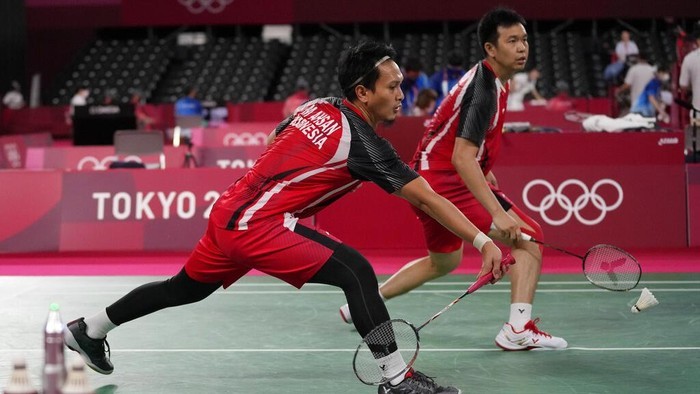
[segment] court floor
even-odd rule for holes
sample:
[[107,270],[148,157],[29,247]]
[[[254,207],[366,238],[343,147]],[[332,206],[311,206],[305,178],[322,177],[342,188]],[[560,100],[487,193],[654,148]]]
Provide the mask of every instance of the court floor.
[[[544,275],[537,296],[534,314],[542,317],[540,328],[567,339],[571,348],[556,352],[502,352],[492,342],[507,315],[509,299],[507,282],[481,288],[422,330],[422,349],[416,367],[441,383],[457,386],[467,393],[694,393],[700,386],[700,274],[678,274],[646,274],[636,290],[620,293],[596,289],[578,275]],[[360,338],[353,328],[341,322],[337,309],[345,301],[341,292],[329,286],[308,285],[301,291],[267,276],[249,277],[199,303],[163,311],[120,327],[108,335],[116,371],[108,377],[89,371],[89,381],[98,394],[204,393],[377,393],[377,388],[361,384],[352,373],[351,359]],[[11,361],[17,357],[25,358],[34,384],[38,387],[43,354],[42,327],[50,303],[59,302],[64,321],[94,313],[138,285],[164,277],[122,276],[100,277],[22,276],[0,278],[0,388],[5,386],[11,371]],[[388,303],[390,314],[420,324],[459,295],[474,276],[452,275]],[[650,288],[661,304],[645,313],[632,314],[629,309],[642,287]],[[78,357],[69,351],[68,360]]]

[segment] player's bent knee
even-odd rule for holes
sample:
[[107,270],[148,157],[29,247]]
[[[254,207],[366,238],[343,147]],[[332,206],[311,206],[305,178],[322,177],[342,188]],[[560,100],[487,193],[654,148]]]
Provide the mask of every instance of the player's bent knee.
[[373,290],[378,287],[375,271],[369,261],[361,254],[356,250],[345,245],[340,245],[333,254],[336,262],[341,264],[345,269],[351,271],[352,275],[347,275],[348,283],[343,284],[342,288],[347,290],[347,286],[367,287]]
[[462,257],[462,253],[461,249],[451,253],[430,253],[430,262],[432,270],[438,275],[441,276],[445,275],[451,272],[458,267],[461,262]]

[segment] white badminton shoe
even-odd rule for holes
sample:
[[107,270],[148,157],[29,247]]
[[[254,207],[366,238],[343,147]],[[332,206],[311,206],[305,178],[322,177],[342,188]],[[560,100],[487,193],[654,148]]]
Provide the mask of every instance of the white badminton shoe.
[[340,307],[339,312],[342,320],[347,324],[351,324],[353,323],[352,316],[351,316],[348,304],[344,304],[344,305]]
[[511,324],[505,323],[495,340],[496,345],[507,351],[530,350],[561,350],[567,348],[568,342],[562,338],[551,335],[538,329],[536,325],[539,321],[539,318],[529,321],[521,331],[516,331]]

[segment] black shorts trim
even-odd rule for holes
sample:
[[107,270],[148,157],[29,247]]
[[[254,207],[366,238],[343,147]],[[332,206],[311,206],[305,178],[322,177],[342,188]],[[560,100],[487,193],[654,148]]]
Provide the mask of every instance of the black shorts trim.
[[322,234],[315,230],[305,226],[297,223],[294,228],[294,232],[304,237],[320,244],[326,247],[331,250],[335,250],[341,244],[335,240]]

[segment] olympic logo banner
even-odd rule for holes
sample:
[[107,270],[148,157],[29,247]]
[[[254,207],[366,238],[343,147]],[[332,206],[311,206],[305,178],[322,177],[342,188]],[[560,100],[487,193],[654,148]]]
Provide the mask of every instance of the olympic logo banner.
[[[602,179],[595,182],[591,188],[578,179],[567,179],[555,188],[549,181],[542,179],[535,179],[526,184],[521,197],[526,207],[538,213],[545,223],[554,226],[560,226],[575,218],[579,223],[590,226],[600,224],[605,218],[608,212],[616,209],[622,204],[624,197],[624,191],[618,182],[612,179]],[[599,192],[606,186],[613,187],[613,199],[609,201]],[[543,187],[544,195],[540,197],[536,203],[532,201],[530,194],[535,194],[533,188]],[[581,212],[589,207],[589,203],[596,212],[593,217],[587,218]],[[559,210],[564,211],[560,218],[553,218],[549,212],[552,210]],[[568,189],[574,189],[572,198],[566,193]]]
[[[495,173],[504,192],[526,213],[542,225],[546,239],[554,244],[585,248],[597,243],[610,243],[625,247],[649,248],[660,247],[686,247],[686,214],[685,177],[683,166],[654,166],[634,165],[612,166],[577,165],[564,167],[532,166],[499,168]],[[523,175],[526,174],[543,174],[537,177]]]

